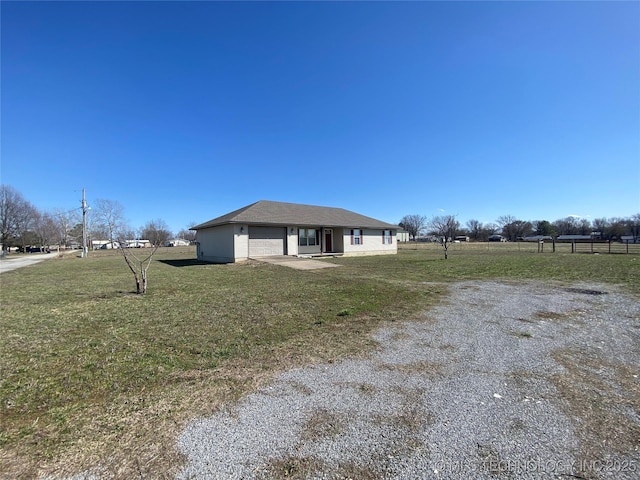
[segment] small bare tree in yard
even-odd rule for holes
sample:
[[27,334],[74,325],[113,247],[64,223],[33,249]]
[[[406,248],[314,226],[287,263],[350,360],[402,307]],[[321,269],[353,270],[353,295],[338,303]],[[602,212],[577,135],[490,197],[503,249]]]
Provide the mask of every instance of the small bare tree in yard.
[[119,241],[120,245],[119,251],[120,250],[127,264],[134,276],[136,284],[136,294],[142,294],[146,293],[147,287],[147,271],[150,265],[152,258],[159,246],[158,244],[151,247],[152,250],[144,249],[146,256],[140,255],[140,257],[134,253],[135,248],[128,248],[125,238]]
[[444,256],[445,260],[448,259],[448,248],[451,241],[453,240],[460,225],[453,215],[445,215],[443,216],[439,216],[433,217],[429,223],[429,227],[432,233],[437,236],[440,240],[444,250]]
[[[147,272],[153,257],[157,250],[166,240],[171,235],[165,223],[160,220],[155,220],[150,222],[141,229],[142,234],[152,243],[151,249],[145,248],[140,249],[128,247],[126,239],[122,237],[119,241],[120,245],[120,250],[127,264],[134,276],[136,284],[136,294],[142,294],[146,293],[148,281],[148,277]],[[143,252],[147,255],[136,255],[135,251]]]

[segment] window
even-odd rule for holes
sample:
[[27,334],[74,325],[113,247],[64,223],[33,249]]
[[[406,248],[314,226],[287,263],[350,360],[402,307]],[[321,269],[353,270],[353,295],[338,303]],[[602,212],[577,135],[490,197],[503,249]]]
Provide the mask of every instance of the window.
[[392,234],[391,230],[383,230],[383,244],[392,244]]
[[354,245],[361,245],[363,244],[363,240],[362,231],[361,229],[352,229],[351,232],[351,244]]
[[300,228],[298,230],[299,242],[299,246],[315,246],[320,244],[320,230],[316,229],[310,229]]

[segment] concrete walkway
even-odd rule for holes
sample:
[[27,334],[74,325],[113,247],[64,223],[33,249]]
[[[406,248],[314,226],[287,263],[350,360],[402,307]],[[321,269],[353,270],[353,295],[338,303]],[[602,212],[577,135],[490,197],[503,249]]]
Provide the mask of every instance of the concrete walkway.
[[10,271],[23,267],[35,264],[47,259],[55,258],[62,254],[80,253],[80,250],[64,250],[60,252],[44,253],[34,253],[26,255],[20,255],[14,256],[10,254],[4,257],[0,261],[0,273],[4,273]]
[[335,267],[339,267],[340,265],[335,264],[323,261],[320,261],[306,258],[302,258],[291,256],[270,256],[266,257],[252,258],[254,260],[266,263],[284,266],[295,269],[302,270],[312,270]]

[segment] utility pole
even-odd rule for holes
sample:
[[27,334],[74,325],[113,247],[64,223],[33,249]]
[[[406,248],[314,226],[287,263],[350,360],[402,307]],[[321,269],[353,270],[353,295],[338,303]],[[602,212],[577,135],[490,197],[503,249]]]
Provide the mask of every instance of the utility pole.
[[87,236],[87,221],[86,223],[87,209],[88,211],[85,195],[85,190],[83,187],[82,192],[82,213],[83,217],[82,230],[83,243],[82,252],[82,258],[88,257]]

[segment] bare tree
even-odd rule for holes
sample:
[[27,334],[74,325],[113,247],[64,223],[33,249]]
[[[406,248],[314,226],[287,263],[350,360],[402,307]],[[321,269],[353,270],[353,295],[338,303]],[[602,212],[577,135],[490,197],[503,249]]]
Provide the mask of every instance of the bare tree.
[[505,237],[509,239],[511,233],[509,229],[510,225],[518,219],[512,215],[502,215],[495,221],[500,229],[500,233]]
[[572,235],[579,234],[580,229],[578,220],[575,216],[570,216],[565,218],[556,220],[553,225],[558,233],[558,235]]
[[622,218],[618,218],[614,217],[609,219],[610,225],[608,231],[608,235],[610,240],[620,240],[627,230],[626,220]]
[[521,238],[531,234],[534,230],[532,222],[520,220],[511,215],[505,215],[498,218],[497,222],[501,229],[502,235],[510,241],[515,241],[519,238]]
[[160,246],[165,244],[172,236],[172,234],[166,222],[160,219],[156,219],[150,221],[141,228],[140,237],[144,239],[148,239],[154,246]]
[[610,223],[608,219],[604,218],[597,218],[593,220],[593,229],[600,238],[608,239],[608,231],[610,227]]
[[415,214],[411,215],[406,215],[400,220],[399,225],[405,230],[406,230],[415,242],[417,236],[421,234],[424,230],[427,224],[427,218],[422,215]]
[[[135,249],[131,248],[127,248],[125,239],[121,239],[119,249],[123,256],[127,264],[134,276],[136,284],[136,294],[142,294],[146,293],[148,280],[147,272],[153,256],[159,245],[155,245],[150,252],[145,256],[138,257],[134,252]],[[146,253],[148,249],[144,249]]]
[[105,199],[96,199],[94,206],[96,221],[93,228],[96,230],[102,230],[108,234],[109,242],[113,245],[114,239],[119,236],[120,230],[124,228],[125,224],[124,213],[124,208],[122,204],[116,201]]
[[25,199],[17,190],[10,186],[6,185],[0,185],[0,242],[5,250],[10,246],[20,244],[25,247],[28,232],[32,226],[36,211],[32,204]]
[[52,242],[59,242],[58,227],[54,218],[50,214],[37,212],[37,210],[34,218],[33,229],[38,241],[38,243],[41,248],[49,248]]
[[57,209],[51,214],[57,226],[59,244],[62,246],[68,246],[71,240],[74,236],[74,230],[76,226],[80,224],[81,220],[77,211],[65,211],[61,209]]
[[196,232],[190,229],[194,226],[198,224],[194,221],[192,221],[187,224],[187,227],[181,230],[177,233],[177,237],[186,240],[190,242],[194,242],[196,238]]
[[152,250],[144,249],[138,251],[144,251],[146,255],[136,255],[136,249],[127,247],[127,238],[123,236],[119,237],[120,250],[129,268],[134,276],[136,284],[136,294],[142,294],[146,293],[148,282],[148,269],[151,263],[152,259],[158,248],[162,245],[171,237],[171,233],[163,220],[152,220],[145,225],[141,230],[141,235],[144,239],[148,239],[152,244]]
[[476,241],[479,239],[481,231],[482,231],[483,227],[482,223],[480,221],[473,219],[469,219],[466,223],[469,235],[472,239]]
[[446,215],[442,216],[436,216],[431,219],[428,225],[431,232],[439,238],[444,251],[444,256],[445,260],[448,259],[448,246],[455,236],[457,231],[460,227],[459,223],[453,215]]

